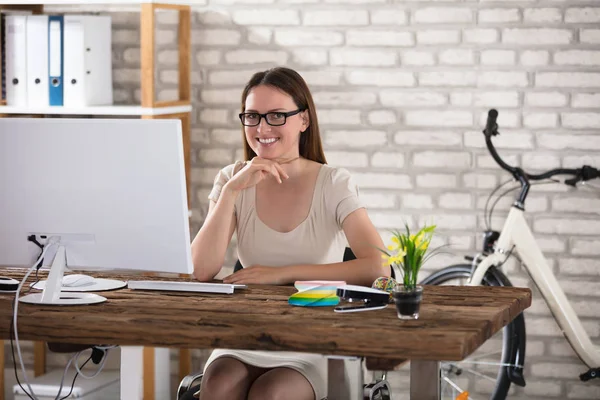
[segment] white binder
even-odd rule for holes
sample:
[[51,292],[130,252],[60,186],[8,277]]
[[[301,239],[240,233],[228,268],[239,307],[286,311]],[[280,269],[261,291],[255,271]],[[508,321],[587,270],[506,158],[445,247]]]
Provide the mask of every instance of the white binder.
[[49,28],[47,15],[34,15],[27,18],[27,26],[26,30],[27,36],[27,105],[30,107],[45,107],[49,106],[49,83],[48,78],[49,74],[48,67],[49,60],[48,43],[49,39],[48,34]]
[[7,105],[12,106],[27,106],[27,56],[26,52],[27,46],[26,26],[28,17],[23,15],[7,15],[5,21],[5,48],[6,54],[5,58],[6,62],[6,97]]
[[95,105],[109,105],[113,103],[112,77],[111,28],[111,16],[96,16],[64,15],[64,107],[83,107]]

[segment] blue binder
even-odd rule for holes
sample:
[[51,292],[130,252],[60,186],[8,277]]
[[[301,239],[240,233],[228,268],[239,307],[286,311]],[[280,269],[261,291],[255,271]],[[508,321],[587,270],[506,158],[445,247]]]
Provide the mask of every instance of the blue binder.
[[64,44],[63,31],[64,23],[63,16],[49,16],[48,33],[48,62],[49,84],[49,106],[63,106],[63,50]]

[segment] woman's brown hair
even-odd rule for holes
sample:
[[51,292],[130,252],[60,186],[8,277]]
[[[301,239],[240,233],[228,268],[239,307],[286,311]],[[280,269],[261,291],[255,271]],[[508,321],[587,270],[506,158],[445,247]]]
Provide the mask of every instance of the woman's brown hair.
[[[265,85],[273,87],[289,95],[294,101],[297,107],[308,112],[309,120],[309,125],[307,129],[301,133],[299,144],[299,153],[301,157],[326,165],[326,159],[323,150],[315,106],[309,89],[303,78],[295,71],[291,69],[283,67],[277,67],[261,72],[255,73],[251,78],[244,89],[241,101],[241,110],[245,113],[245,102],[251,90],[255,87],[261,85]],[[245,138],[244,127],[242,127],[243,138],[244,142],[244,151],[246,160],[250,160],[257,155],[252,149]]]

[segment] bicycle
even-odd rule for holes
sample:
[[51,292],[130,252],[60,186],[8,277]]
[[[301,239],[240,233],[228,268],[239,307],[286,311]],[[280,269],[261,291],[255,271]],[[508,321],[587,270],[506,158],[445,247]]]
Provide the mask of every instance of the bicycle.
[[[491,208],[490,216],[497,201],[512,190],[521,189],[509,212],[501,232],[490,230],[489,225],[484,235],[483,251],[473,257],[466,257],[472,263],[448,266],[432,274],[423,280],[422,284],[451,284],[457,280],[462,284],[475,285],[513,286],[500,267],[512,256],[517,257],[540,291],[554,318],[574,351],[589,370],[579,376],[584,381],[600,377],[600,347],[594,346],[539,248],[524,216],[526,199],[533,181],[551,180],[559,183],[553,177],[559,175],[571,175],[564,183],[571,186],[600,177],[600,170],[586,165],[577,169],[556,169],[540,174],[528,174],[521,168],[508,165],[499,155],[492,142],[492,137],[498,135],[497,111],[492,109],[488,113],[487,123],[483,132],[488,150],[498,165],[511,174],[520,186],[503,192]],[[493,346],[498,345],[499,335],[502,341],[500,352],[481,348],[472,356],[461,362],[441,362],[441,377],[442,398],[449,395],[453,400],[464,391],[469,391],[469,399],[489,398],[493,400],[504,400],[512,384],[525,386],[524,368],[526,344],[525,320],[522,313],[488,342]],[[485,214],[491,198],[507,181],[496,188],[489,197],[485,207]]]

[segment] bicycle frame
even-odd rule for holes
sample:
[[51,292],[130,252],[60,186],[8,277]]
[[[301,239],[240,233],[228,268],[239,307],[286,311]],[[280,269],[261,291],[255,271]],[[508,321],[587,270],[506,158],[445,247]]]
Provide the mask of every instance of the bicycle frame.
[[495,251],[479,263],[467,284],[473,286],[480,285],[485,274],[492,265],[501,265],[505,260],[513,246],[542,295],[564,335],[582,362],[590,368],[600,367],[600,348],[594,345],[559,284],[551,269],[548,265],[523,215],[524,211],[514,205],[510,211],[495,247]]

